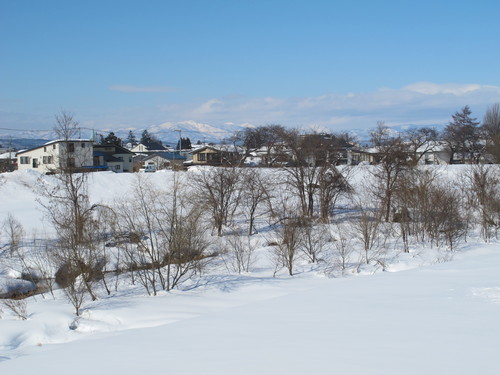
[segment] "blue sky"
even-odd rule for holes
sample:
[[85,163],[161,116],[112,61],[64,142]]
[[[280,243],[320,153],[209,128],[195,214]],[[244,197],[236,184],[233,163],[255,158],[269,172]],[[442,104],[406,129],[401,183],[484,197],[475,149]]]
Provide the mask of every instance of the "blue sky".
[[3,0],[0,7],[0,127],[16,129],[45,129],[52,128],[54,115],[62,110],[72,111],[81,124],[98,129],[130,128],[140,129],[164,123],[196,122],[214,125],[231,124],[265,125],[271,123],[336,131],[372,127],[380,120],[390,124],[442,124],[448,121],[451,114],[467,104],[479,119],[487,106],[500,101],[500,51],[498,47],[500,2],[496,1],[277,1],[143,1],[53,1]]

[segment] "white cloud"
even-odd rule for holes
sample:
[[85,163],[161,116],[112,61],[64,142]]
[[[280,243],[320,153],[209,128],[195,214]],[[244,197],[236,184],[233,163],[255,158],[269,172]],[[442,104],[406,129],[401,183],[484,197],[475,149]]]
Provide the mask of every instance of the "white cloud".
[[373,128],[379,120],[389,125],[441,125],[450,122],[452,114],[466,105],[470,106],[474,116],[481,120],[486,108],[493,103],[500,103],[500,87],[475,84],[441,84],[426,82],[420,82],[397,88],[383,88],[370,92],[326,93],[321,95],[305,97],[247,97],[240,95],[231,95],[194,100],[187,102],[172,99],[157,106],[117,108],[105,112],[89,113],[79,117],[80,121],[90,120],[94,122],[96,128],[134,128],[141,129],[160,124],[158,131],[169,132],[167,124],[194,123],[193,128],[200,132],[213,131],[209,126],[221,127],[240,126],[256,126],[270,124],[281,124],[285,126],[322,129],[334,131],[342,131]]
[[195,108],[193,112],[198,115],[208,115],[212,113],[217,112],[224,106],[224,102],[218,99],[211,99],[203,103],[196,108]]
[[123,85],[113,85],[109,87],[109,90],[122,92],[129,93],[161,93],[172,92],[176,91],[175,88],[167,86],[145,86]]
[[410,91],[428,95],[448,94],[457,95],[463,95],[475,91],[480,90],[483,86],[476,84],[437,84],[429,82],[419,82],[407,86],[402,89]]
[[453,113],[466,105],[470,106],[475,117],[481,118],[487,106],[500,100],[500,87],[475,84],[438,84],[426,82],[419,82],[400,88],[382,88],[373,92],[361,93],[330,93],[318,96],[297,98],[277,98],[273,97],[253,98],[238,96],[227,97],[223,99],[213,98],[200,104],[186,105],[176,114],[181,118],[187,118],[214,124],[222,124],[230,122],[237,124],[248,123],[259,125],[274,123],[295,127],[299,126],[308,127],[314,126],[336,130],[373,127],[379,119],[391,125],[413,124],[418,125],[435,125],[447,123]]

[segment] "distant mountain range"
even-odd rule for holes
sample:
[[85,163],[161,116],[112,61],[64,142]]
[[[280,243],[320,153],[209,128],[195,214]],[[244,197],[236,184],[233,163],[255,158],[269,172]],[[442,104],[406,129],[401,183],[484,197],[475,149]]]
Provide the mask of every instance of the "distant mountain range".
[[[192,121],[184,121],[182,122],[167,122],[157,125],[153,125],[146,128],[133,130],[135,137],[139,142],[143,130],[147,130],[150,134],[154,135],[158,138],[166,145],[176,145],[180,137],[189,138],[193,144],[199,142],[208,142],[219,143],[235,134],[235,132],[244,130],[249,127],[254,127],[250,125],[237,125],[230,123],[216,126]],[[0,147],[12,147],[17,150],[30,148],[38,146],[56,138],[55,134],[50,131],[16,131],[9,133],[8,129],[0,132]],[[130,129],[105,129],[105,130],[82,128],[79,138],[90,138],[94,132],[97,137],[101,135],[104,137],[112,131],[124,141],[127,137]],[[367,129],[344,129],[352,135],[356,136],[361,143],[366,143],[369,141],[371,128]],[[391,126],[390,128],[394,133],[401,132],[411,127],[422,127],[418,125],[406,125],[402,126]],[[436,130],[441,131],[444,125],[435,125]]]
[[[219,126],[215,126],[203,123],[199,123],[194,121],[186,121],[175,123],[167,122],[149,127],[148,132],[157,136],[161,140],[170,144],[177,143],[180,137],[186,138],[190,138],[192,143],[196,143],[197,141],[218,143],[232,136],[235,132],[243,130],[247,127],[231,124],[226,124]],[[141,135],[138,131],[135,136],[139,139]]]
[[[197,141],[219,143],[233,135],[237,131],[243,130],[248,126],[243,126],[231,124],[226,124],[219,126],[215,126],[203,123],[199,123],[194,121],[186,121],[177,123],[167,122],[157,125],[153,125],[145,128],[133,130],[136,139],[140,140],[143,131],[146,130],[151,134],[157,137],[166,145],[175,145],[180,137],[189,138],[193,144]],[[50,140],[57,138],[53,131],[16,131],[0,130],[0,147],[12,147],[16,149],[24,149],[38,146],[43,144]],[[98,137],[101,135],[105,138],[111,131],[124,141],[127,137],[130,129],[96,129],[82,128],[78,138],[90,138],[93,134]]]
[[42,145],[46,143],[50,139],[32,138],[12,138],[0,135],[0,148],[11,148],[15,150],[21,150],[28,149]]

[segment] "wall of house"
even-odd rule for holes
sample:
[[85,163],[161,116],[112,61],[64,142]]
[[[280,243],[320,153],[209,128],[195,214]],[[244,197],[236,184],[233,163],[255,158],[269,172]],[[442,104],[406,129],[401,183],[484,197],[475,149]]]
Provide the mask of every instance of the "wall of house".
[[93,166],[93,147],[92,142],[88,141],[69,141],[67,142],[62,142],[57,144],[58,150],[58,160],[54,161],[61,167],[66,167],[66,163],[68,159],[74,159],[74,167],[79,168],[87,166]]
[[55,171],[61,167],[66,167],[66,161],[71,159],[76,168],[93,165],[93,153],[92,142],[88,141],[79,141],[74,141],[51,143],[31,150],[20,153],[17,156],[19,170],[31,169],[40,171],[42,173],[50,173]]
[[107,162],[107,166],[109,171],[117,172],[118,173],[124,172],[123,167],[123,163],[121,162]]
[[139,144],[130,150],[135,153],[147,152],[148,150],[148,149],[145,145],[141,144]]
[[127,153],[128,154],[115,154],[112,156],[119,158],[120,158],[123,160],[122,165],[122,172],[133,172],[133,160],[132,155]]
[[200,164],[219,164],[221,163],[221,159],[222,157],[221,152],[209,149],[194,153],[193,156],[193,163]]
[[18,162],[18,170],[24,170],[31,169],[40,171],[42,173],[48,173],[56,169],[57,169],[56,161],[57,159],[57,151],[53,149],[53,145],[51,145],[24,152],[17,156]]

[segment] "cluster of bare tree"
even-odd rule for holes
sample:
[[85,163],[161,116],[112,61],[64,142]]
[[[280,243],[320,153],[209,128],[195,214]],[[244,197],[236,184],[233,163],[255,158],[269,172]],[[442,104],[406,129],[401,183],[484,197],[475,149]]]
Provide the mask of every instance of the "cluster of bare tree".
[[[163,189],[151,184],[148,176],[138,175],[129,198],[108,205],[93,203],[88,191],[90,174],[80,172],[70,163],[60,163],[63,167],[52,176],[39,178],[40,202],[56,235],[43,241],[28,240],[20,223],[11,215],[5,222],[2,231],[7,244],[1,250],[1,257],[15,258],[23,278],[37,286],[18,290],[19,295],[53,291],[55,285],[64,289],[78,316],[87,299],[96,300],[103,293],[110,294],[119,288],[125,274],[133,284],[141,285],[147,294],[152,295],[175,288],[204,271],[208,262],[221,256],[228,269],[238,273],[250,271],[258,244],[252,240],[256,232],[264,232],[277,273],[282,268],[294,275],[298,260],[316,264],[325,263],[324,269],[331,274],[343,273],[350,268],[359,269],[363,263],[386,268],[385,258],[389,244],[407,253],[415,243],[453,250],[472,228],[478,227],[486,241],[497,235],[500,224],[500,171],[497,165],[470,165],[460,185],[447,179],[434,170],[419,167],[420,149],[436,137],[435,131],[428,129],[410,130],[404,135],[394,135],[381,122],[372,133],[372,142],[378,151],[377,165],[369,167],[370,174],[362,189],[353,187],[352,176],[357,167],[340,166],[343,156],[340,150],[351,140],[344,136],[305,135],[276,125],[249,130],[237,136],[245,143],[247,151],[264,147],[268,150],[266,164],[280,169],[240,168],[243,158],[236,165],[197,168],[188,172],[172,172]],[[70,139],[77,126],[70,115],[56,118],[61,137]],[[469,147],[474,143],[463,141],[454,151],[477,161],[476,152]],[[487,123],[492,135],[497,133],[498,127],[493,119]],[[285,149],[288,156],[283,164],[278,151]],[[487,114],[493,118],[498,109],[494,105]],[[470,115],[464,108],[460,121]],[[496,147],[493,140],[486,147]],[[474,121],[466,126],[477,127]]]
[[[426,153],[430,151],[439,144],[445,147],[449,155],[448,163],[478,163],[482,161],[489,163],[500,163],[500,103],[490,105],[485,114],[482,123],[472,116],[471,109],[467,105],[452,115],[452,119],[441,132],[429,127],[411,128],[393,136],[399,142],[397,151],[405,154],[405,158],[412,164],[418,164]],[[236,163],[241,165],[251,153],[259,150],[262,157],[262,165],[266,167],[274,167],[301,161],[314,159],[337,158],[336,163],[346,162],[340,158],[341,152],[346,146],[352,146],[356,143],[356,139],[346,133],[334,134],[314,134],[304,135],[295,130],[291,130],[279,125],[266,125],[239,131],[235,133],[231,140],[234,145],[241,145],[241,156],[236,159]],[[382,148],[379,152],[386,154],[389,146],[387,142],[388,128],[379,123],[373,132],[371,142],[373,146]],[[330,155],[311,155],[310,150],[317,147],[322,148],[327,147]],[[386,128],[382,133],[379,128]],[[300,149],[300,155],[296,154]],[[397,146],[393,144],[391,148]]]

